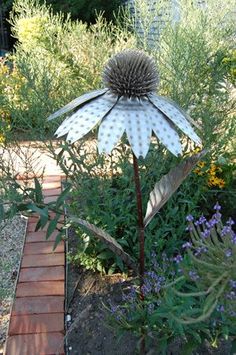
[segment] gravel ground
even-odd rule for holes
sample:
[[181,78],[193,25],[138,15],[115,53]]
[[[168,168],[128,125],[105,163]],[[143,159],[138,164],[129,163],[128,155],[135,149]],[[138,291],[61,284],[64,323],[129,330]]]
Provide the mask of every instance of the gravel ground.
[[4,226],[2,230],[3,225],[0,224],[0,354],[3,352],[3,348],[6,336],[10,313],[11,304],[14,294],[15,285],[17,277],[18,269],[21,258],[21,254],[22,250],[25,232],[26,224],[26,219],[19,216],[16,216]]

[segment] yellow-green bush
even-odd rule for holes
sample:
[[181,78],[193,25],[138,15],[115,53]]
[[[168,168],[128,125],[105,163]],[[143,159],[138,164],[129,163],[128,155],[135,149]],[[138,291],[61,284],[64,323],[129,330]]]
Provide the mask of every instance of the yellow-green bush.
[[89,28],[80,21],[72,22],[69,17],[64,18],[61,14],[53,14],[50,8],[45,5],[41,5],[38,0],[16,0],[11,15],[12,32],[17,39],[14,52],[11,57],[13,70],[3,68],[7,71],[1,84],[3,88],[0,93],[0,101],[4,101],[5,111],[10,112],[12,132],[16,132],[24,138],[44,138],[49,135],[53,126],[46,121],[48,115],[61,106],[86,91],[101,87],[101,71],[108,58],[114,53],[125,48],[135,46],[135,41],[132,35],[124,28],[107,23],[102,16],[98,17],[97,22]]

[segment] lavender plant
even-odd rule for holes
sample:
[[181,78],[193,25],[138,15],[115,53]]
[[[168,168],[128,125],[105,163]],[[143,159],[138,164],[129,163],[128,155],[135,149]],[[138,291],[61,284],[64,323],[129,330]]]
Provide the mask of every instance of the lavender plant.
[[187,242],[183,244],[183,248],[186,249],[188,256],[190,262],[184,265],[182,269],[184,277],[189,281],[194,281],[197,291],[192,292],[186,291],[182,292],[173,287],[173,290],[177,296],[184,297],[199,297],[206,296],[206,301],[201,314],[194,318],[185,317],[184,313],[180,318],[173,316],[176,320],[182,324],[189,324],[205,320],[211,316],[216,309],[226,313],[228,317],[233,317],[236,324],[236,235],[233,229],[234,221],[231,217],[223,224],[220,211],[221,207],[217,202],[214,207],[215,212],[209,220],[203,215],[195,221],[192,215],[187,216],[187,220],[189,224],[188,228],[191,238],[191,242]]
[[124,303],[120,305],[112,305],[108,308],[109,318],[120,331],[129,330],[133,332],[139,337],[143,336],[140,325],[144,323],[145,335],[149,340],[150,346],[165,353],[168,346],[177,339],[182,338],[182,352],[187,353],[207,340],[214,346],[218,345],[218,340],[222,338],[229,339],[233,341],[232,350],[235,345],[236,319],[236,235],[233,229],[235,223],[231,217],[224,223],[222,222],[221,207],[217,202],[214,207],[214,214],[208,219],[203,215],[197,220],[191,215],[187,216],[188,225],[187,229],[190,233],[191,239],[182,245],[183,252],[170,258],[163,253],[161,259],[153,252],[151,256],[151,270],[145,273],[142,291],[145,296],[144,302],[140,302],[140,291],[136,286],[132,286],[127,294],[123,296]]

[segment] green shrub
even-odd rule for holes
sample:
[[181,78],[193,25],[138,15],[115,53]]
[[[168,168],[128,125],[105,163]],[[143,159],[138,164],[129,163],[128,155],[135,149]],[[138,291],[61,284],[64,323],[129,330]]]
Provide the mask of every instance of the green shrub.
[[154,252],[150,255],[151,267],[145,274],[144,282],[141,288],[145,299],[140,301],[140,288],[133,284],[130,290],[123,295],[123,304],[110,304],[108,309],[109,318],[116,330],[122,332],[130,330],[140,338],[144,335],[147,339],[147,347],[165,354],[171,343],[177,340],[180,345],[181,354],[190,354],[207,340],[212,347],[217,347],[222,339],[233,341],[235,347],[236,317],[235,307],[236,301],[236,274],[235,270],[236,256],[236,235],[232,228],[235,223],[232,218],[222,222],[221,207],[217,202],[214,207],[214,214],[208,219],[203,215],[198,219],[194,219],[192,215],[187,215],[191,239],[183,244],[180,252],[173,257],[169,257],[165,254],[158,255]]
[[[73,192],[68,209],[68,213],[84,219],[109,233],[123,248],[127,253],[137,260],[139,255],[135,188],[133,180],[133,167],[130,158],[130,149],[125,143],[121,144],[107,157],[97,155],[95,141],[88,138],[71,147],[63,143],[61,152],[55,156],[58,160],[60,166],[71,182],[73,187]],[[194,172],[186,180],[162,210],[162,213],[158,214],[147,227],[145,233],[145,245],[147,260],[149,260],[151,251],[154,247],[160,252],[174,253],[182,242],[182,238],[185,232],[185,215],[189,213],[199,204],[208,188],[203,186],[198,188],[199,178]],[[80,262],[88,268],[96,269],[97,264],[100,270],[111,273],[119,269],[124,271],[124,266],[119,257],[109,251],[105,245],[99,241],[91,234],[75,225],[75,229],[78,236],[78,250],[72,258],[76,263]],[[145,160],[140,162],[140,169],[143,198],[143,210],[145,211],[149,195],[155,184],[169,169],[177,164],[178,160],[159,145],[153,144]]]
[[[133,46],[134,41],[126,29],[107,23],[102,16],[98,17],[96,23],[88,29],[82,22],[73,22],[69,17],[65,17],[61,14],[54,15],[49,7],[42,5],[36,0],[17,0],[14,4],[11,16],[12,32],[18,41],[11,59],[14,68],[13,72],[9,71],[4,81],[6,90],[0,91],[0,102],[3,98],[5,103],[4,107],[7,112],[11,112],[11,122],[12,132],[26,139],[33,138],[42,139],[50,136],[50,132],[55,126],[46,122],[46,117],[56,109],[82,93],[101,86],[101,79],[100,75],[105,62],[115,52],[127,47]],[[17,98],[17,103],[12,99],[12,95]],[[18,77],[14,76],[17,71]],[[18,86],[18,79],[21,81]]]
[[[166,1],[157,2],[156,10],[148,11],[148,0],[136,0],[135,5],[135,11],[138,15],[143,29],[143,35],[138,37],[139,46],[146,49],[155,57],[160,73],[160,93],[168,96],[189,112],[191,117],[202,126],[203,145],[209,149],[216,159],[227,151],[232,151],[231,140],[235,141],[235,103],[232,99],[232,85],[234,36],[235,26],[233,9],[234,9],[233,1],[229,1],[223,5],[221,1],[208,0],[206,6],[198,6],[196,1],[184,0],[178,1],[178,5],[175,11],[179,11],[180,16],[178,21],[173,22],[171,15],[171,9]],[[155,18],[159,19],[156,26],[160,33],[152,47],[148,46],[148,37],[152,31],[151,26]]]

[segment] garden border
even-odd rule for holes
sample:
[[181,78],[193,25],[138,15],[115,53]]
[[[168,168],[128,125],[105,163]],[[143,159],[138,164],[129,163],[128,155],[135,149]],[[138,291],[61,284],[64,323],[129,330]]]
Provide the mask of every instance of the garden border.
[[[4,355],[10,355],[35,354],[39,353],[50,354],[65,354],[64,347],[64,343],[65,323],[64,319],[65,303],[65,269],[66,265],[65,250],[65,243],[61,242],[53,253],[52,249],[57,232],[54,232],[50,240],[45,241],[46,233],[46,227],[41,231],[35,232],[35,224],[38,218],[37,216],[29,217],[24,242],[23,250],[18,277],[15,289],[15,297],[12,306]],[[53,176],[48,175],[44,178],[42,183],[45,202],[48,202],[56,200],[62,188],[61,183],[63,177],[59,175]]]

